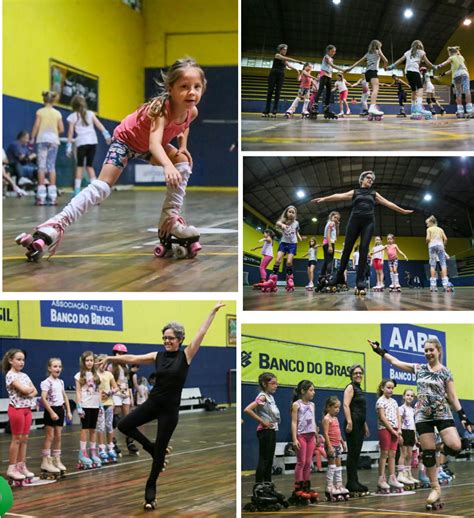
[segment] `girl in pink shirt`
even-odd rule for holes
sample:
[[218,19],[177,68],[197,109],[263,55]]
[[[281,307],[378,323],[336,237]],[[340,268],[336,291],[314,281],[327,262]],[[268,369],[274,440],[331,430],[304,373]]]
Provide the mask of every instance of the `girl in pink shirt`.
[[298,80],[300,84],[297,95],[293,102],[289,108],[286,112],[285,116],[288,118],[292,116],[295,112],[301,99],[304,101],[302,111],[302,117],[307,117],[309,114],[308,107],[310,96],[310,91],[312,83],[315,78],[311,74],[313,66],[309,63],[304,63],[302,70],[298,74]]
[[346,500],[349,498],[349,491],[343,486],[342,479],[342,474],[341,457],[343,452],[348,450],[345,441],[343,441],[337,416],[341,407],[341,403],[337,396],[330,396],[326,401],[324,412],[324,417],[321,424],[324,437],[328,461],[326,496],[329,501]]
[[[159,236],[163,243],[155,248],[155,254],[160,257],[171,250],[171,243],[177,242],[188,248],[188,256],[194,256],[200,250],[199,233],[194,226],[188,226],[180,214],[183,203],[187,183],[192,171],[192,158],[187,148],[190,123],[198,116],[197,106],[206,88],[206,79],[203,71],[195,61],[189,58],[176,60],[166,73],[162,73],[161,93],[126,117],[114,131],[113,138],[98,179],[93,181],[89,186],[72,199],[70,203],[58,214],[37,227],[32,235],[22,234],[16,238],[17,244],[27,247],[27,260],[36,261],[40,259],[46,246],[49,247],[50,255],[54,254],[67,227],[76,221],[93,207],[103,202],[111,194],[111,189],[117,181],[130,159],[138,158],[163,167],[167,189],[159,223]],[[169,143],[176,137],[178,148]]]
[[395,243],[395,239],[393,234],[387,234],[387,242],[386,249],[388,258],[391,281],[392,281],[389,287],[389,291],[401,291],[401,287],[399,282],[398,265],[398,252],[403,256],[405,260],[408,260],[407,256],[403,253]]

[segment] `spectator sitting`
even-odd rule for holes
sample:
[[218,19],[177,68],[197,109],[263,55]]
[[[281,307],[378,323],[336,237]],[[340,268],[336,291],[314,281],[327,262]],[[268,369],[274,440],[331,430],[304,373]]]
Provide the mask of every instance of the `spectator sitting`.
[[17,177],[17,182],[19,186],[25,186],[32,185],[34,177],[37,171],[36,158],[36,154],[32,152],[29,146],[29,133],[23,130],[18,133],[17,138],[13,143],[8,146],[7,150],[7,154],[9,161],[14,168],[15,173]]
[[19,197],[26,195],[25,191],[16,185],[14,181],[6,170],[5,166],[8,165],[8,159],[4,149],[3,151],[2,167],[3,177],[3,185],[10,186],[13,191]]

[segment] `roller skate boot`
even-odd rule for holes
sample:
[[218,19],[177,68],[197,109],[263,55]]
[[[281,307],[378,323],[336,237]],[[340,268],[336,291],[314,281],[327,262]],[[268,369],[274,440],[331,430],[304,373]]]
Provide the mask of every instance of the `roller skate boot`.
[[261,279],[258,283],[254,283],[252,286],[253,289],[261,289],[263,285],[266,281],[266,279]]
[[413,120],[420,120],[424,117],[423,116],[419,107],[417,104],[413,104],[411,108],[411,113],[410,118]]
[[101,464],[107,464],[111,461],[105,449],[99,449],[99,453],[98,455],[101,462]]
[[385,476],[381,475],[383,476],[379,476],[376,493],[379,494],[389,494],[390,492],[390,488],[389,484],[387,484],[385,477]]
[[46,248],[48,248],[49,253],[49,257],[52,257],[55,253],[63,237],[66,226],[66,223],[60,220],[52,219],[36,227],[33,234],[20,233],[15,240],[17,244],[27,248],[26,256],[29,262],[34,262],[39,261],[43,255]]
[[190,258],[194,258],[202,248],[199,242],[200,235],[197,229],[193,226],[188,226],[183,218],[177,215],[170,216],[160,224],[158,235],[160,242],[154,249],[154,255],[159,258],[164,257],[170,257],[174,255],[179,259]]
[[56,468],[60,470],[60,475],[63,476],[64,476],[67,470],[66,466],[62,463],[60,455],[53,455],[52,461],[53,459],[53,464]]
[[441,466],[443,470],[446,474],[454,479],[455,478],[456,478],[455,474],[449,469],[449,465],[448,462],[446,462],[441,465]]
[[86,450],[80,450],[78,460],[77,469],[82,470],[92,469],[93,467],[93,462],[89,457]]
[[439,466],[437,475],[438,477],[438,481],[440,485],[448,485],[451,481],[452,483],[452,477],[447,474],[443,469],[442,466]]
[[325,493],[326,501],[331,502],[336,502],[338,499],[338,493],[334,485],[329,485],[329,483],[326,487]]
[[139,455],[139,451],[132,438],[128,437],[126,439],[126,443],[128,451],[131,455],[135,455],[137,456]]
[[340,498],[338,499],[341,500],[345,500],[345,501],[349,500],[350,496],[350,492],[341,484],[337,484],[336,487],[337,491],[339,491]]
[[110,448],[110,447],[107,449],[107,453],[109,460],[110,463],[117,463],[118,461],[118,456],[114,448]]
[[346,113],[346,115],[348,118],[351,114],[351,112],[349,109]]
[[362,110],[359,115],[361,117],[368,117],[369,113],[369,111],[367,110]]
[[317,103],[313,103],[310,110],[310,119],[315,119],[316,121],[319,113],[319,107]]
[[293,274],[287,274],[286,281],[286,288],[285,288],[287,292],[293,292],[295,288],[294,285],[294,281]]
[[9,465],[6,473],[8,481],[8,483],[12,486],[18,487],[22,486],[26,478],[24,474],[19,471],[16,464],[12,464],[14,465]]
[[376,106],[372,105],[371,105],[368,111],[368,120],[371,121],[375,120],[380,122],[383,118],[384,112],[378,110]]
[[308,505],[311,497],[309,493],[304,490],[304,482],[300,481],[294,483],[294,488],[293,492],[288,501],[291,505],[300,506],[304,506]]
[[358,282],[356,287],[355,290],[355,295],[358,296],[365,296],[366,294],[366,287],[365,282]]
[[388,483],[390,487],[390,492],[395,493],[402,493],[404,490],[404,484],[398,481],[395,475],[390,475],[388,482]]
[[273,111],[270,115],[271,118],[276,118],[277,116],[277,112],[275,111]]
[[292,118],[294,113],[291,111],[289,110],[285,112],[285,118],[289,119]]
[[277,286],[278,276],[275,274],[271,274],[268,280],[264,283],[263,284],[261,288],[261,291],[265,293],[272,292],[277,292],[278,290]]
[[269,118],[270,116],[271,115],[267,112],[263,112],[261,115],[262,118]]
[[432,120],[433,118],[433,113],[429,110],[425,110],[422,106],[420,109],[420,112],[422,116],[425,120]]
[[343,118],[344,116],[344,112],[342,111],[338,114],[337,115],[338,118]]
[[22,463],[17,463],[17,471],[24,475],[25,477],[24,483],[28,484],[32,483],[34,477],[34,473],[29,470],[26,466],[25,462],[20,462]]
[[102,463],[100,458],[97,454],[97,449],[93,448],[91,448],[90,451],[90,460],[91,460],[93,464],[92,467],[94,468],[98,468],[102,467]]
[[456,112],[456,118],[461,119],[465,118],[464,108],[459,106]]
[[51,479],[56,480],[61,474],[61,470],[55,466],[53,460],[51,456],[44,456],[40,467],[41,471],[40,478],[43,479]]
[[395,286],[394,284],[390,284],[389,289],[389,291],[390,293],[395,291]]
[[308,118],[309,118],[310,114],[310,112],[308,111],[303,111],[302,114],[301,113],[303,119]]
[[440,114],[441,116],[445,115],[446,111],[443,107],[440,107]]
[[327,281],[327,287],[326,291],[333,293],[340,291],[340,287],[345,284],[345,282],[344,275],[342,274],[337,273],[337,274],[331,276]]
[[144,510],[152,510],[156,509],[157,504],[156,497],[156,488],[152,487],[146,487],[145,493],[145,497]]
[[115,451],[117,457],[122,457],[122,452],[120,448],[117,443],[117,441],[115,437],[114,436],[112,440],[114,447],[113,445],[114,453]]
[[417,489],[422,486],[421,485],[420,481],[418,479],[414,478],[411,472],[411,469],[408,465],[405,470],[405,477],[410,480],[411,484],[413,485],[414,489]]
[[432,510],[437,510],[442,509],[444,505],[441,501],[441,490],[439,484],[432,487],[432,490],[430,492],[426,501],[426,509],[431,511]]
[[324,109],[323,116],[324,114],[324,119],[330,119],[328,120],[334,119],[338,119],[338,116],[334,113],[331,111],[329,106],[325,106]]
[[[359,495],[360,496],[368,496],[370,493],[368,486],[364,485],[357,481],[356,485],[358,489]],[[352,496],[350,491],[349,491],[351,496]]]
[[454,291],[453,287],[449,284],[451,283],[446,283],[448,284],[443,284],[443,292],[448,293],[453,293]]
[[303,490],[309,495],[309,499],[311,503],[318,503],[318,499],[319,495],[315,490],[311,488],[311,482],[312,481],[308,480],[303,482]]
[[402,484],[404,489],[406,490],[410,490],[414,489],[413,483],[411,481],[408,477],[406,473],[406,467],[404,466],[399,466],[398,468],[398,472],[397,481]]
[[399,114],[397,114],[397,117],[400,118],[406,118],[406,114],[403,107],[402,109],[401,107]]
[[314,288],[314,284],[313,282],[309,282],[305,287],[306,290],[312,291]]
[[429,479],[426,473],[424,466],[420,464],[419,469],[419,476],[420,486],[423,488],[427,488],[431,487],[431,484]]

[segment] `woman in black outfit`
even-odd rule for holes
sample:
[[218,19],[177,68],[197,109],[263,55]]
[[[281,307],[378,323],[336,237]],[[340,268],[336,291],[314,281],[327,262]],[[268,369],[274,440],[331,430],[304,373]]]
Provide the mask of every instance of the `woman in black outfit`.
[[365,270],[369,246],[375,226],[375,204],[378,203],[404,215],[411,214],[414,210],[407,210],[400,207],[381,196],[373,187],[375,176],[374,171],[364,171],[359,178],[360,187],[344,193],[334,194],[329,196],[313,199],[312,203],[343,201],[352,200],[352,207],[346,230],[345,242],[339,268],[336,274],[330,281],[329,286],[341,285],[345,283],[344,275],[351,253],[356,241],[360,236],[359,260],[356,279],[356,294],[365,295]]
[[344,389],[343,407],[345,419],[344,426],[346,432],[347,450],[347,479],[346,488],[352,493],[368,493],[368,487],[359,483],[357,470],[359,457],[361,452],[364,439],[369,437],[369,430],[366,421],[366,401],[364,393],[361,388],[361,384],[364,373],[364,369],[359,363],[350,367],[349,372],[351,383]]
[[290,62],[304,64],[304,62],[285,56],[289,47],[285,44],[279,44],[277,50],[268,79],[268,85],[266,105],[264,112],[262,113],[262,117],[267,117],[269,116],[272,97],[275,90],[275,93],[272,116],[276,116],[278,109],[280,94],[283,84],[285,76],[285,68],[296,70],[296,69],[287,63]]
[[[176,322],[168,323],[162,330],[165,351],[153,352],[142,355],[125,354],[118,356],[109,356],[99,362],[99,364],[116,363],[144,365],[145,364],[154,364],[156,373],[156,382],[146,401],[120,420],[117,427],[125,435],[131,437],[141,444],[145,450],[152,456],[153,460],[145,491],[145,509],[154,509],[156,505],[156,482],[163,467],[167,448],[172,435],[178,423],[182,388],[185,383],[190,363],[200,348],[201,343],[217,312],[224,304],[218,302],[189,345],[185,349],[181,348],[185,335],[183,326]],[[138,427],[156,419],[158,420],[158,428],[155,442],[152,442],[139,431]]]

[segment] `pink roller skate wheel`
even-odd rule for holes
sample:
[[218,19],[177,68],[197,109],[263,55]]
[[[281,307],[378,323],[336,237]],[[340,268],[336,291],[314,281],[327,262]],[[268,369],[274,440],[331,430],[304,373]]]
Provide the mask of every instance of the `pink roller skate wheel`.
[[43,239],[38,239],[32,242],[32,247],[37,251],[43,251],[44,247],[45,247],[45,243]]
[[199,242],[195,242],[191,244],[189,248],[190,248],[190,252],[195,255],[202,249],[202,247]]
[[161,244],[160,244],[156,246],[154,250],[154,255],[157,257],[164,257],[166,251],[165,247]]

